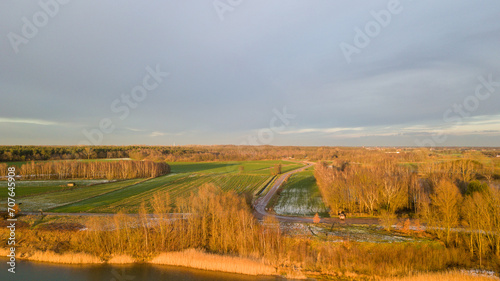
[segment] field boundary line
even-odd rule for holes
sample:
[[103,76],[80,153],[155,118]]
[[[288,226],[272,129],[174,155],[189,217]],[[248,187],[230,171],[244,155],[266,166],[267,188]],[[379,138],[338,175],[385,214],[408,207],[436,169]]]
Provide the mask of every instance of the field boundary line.
[[258,189],[257,193],[254,195],[259,196],[275,181],[276,176],[270,176]]

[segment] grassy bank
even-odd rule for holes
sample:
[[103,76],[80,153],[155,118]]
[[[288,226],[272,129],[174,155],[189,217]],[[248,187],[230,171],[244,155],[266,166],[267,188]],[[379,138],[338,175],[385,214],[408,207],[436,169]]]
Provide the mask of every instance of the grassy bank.
[[[70,253],[58,254],[52,251],[38,251],[30,252],[16,251],[16,259],[21,259],[33,261],[53,263],[68,264],[99,264],[104,262],[97,257],[89,254],[83,253]],[[8,249],[0,248],[0,256],[6,256],[10,253]]]

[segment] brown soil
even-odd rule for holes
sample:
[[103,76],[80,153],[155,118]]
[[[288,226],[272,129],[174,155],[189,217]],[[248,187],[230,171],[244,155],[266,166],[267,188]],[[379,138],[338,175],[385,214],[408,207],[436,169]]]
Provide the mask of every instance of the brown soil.
[[[25,222],[21,221],[16,221],[15,224],[17,229],[24,228],[28,228],[29,226],[29,224]],[[0,227],[3,228],[9,226],[12,222],[13,221],[1,220],[0,221]]]
[[43,224],[38,227],[38,229],[43,230],[52,231],[56,230],[61,231],[78,231],[86,228],[85,227],[85,226],[79,223],[50,223],[48,224]]

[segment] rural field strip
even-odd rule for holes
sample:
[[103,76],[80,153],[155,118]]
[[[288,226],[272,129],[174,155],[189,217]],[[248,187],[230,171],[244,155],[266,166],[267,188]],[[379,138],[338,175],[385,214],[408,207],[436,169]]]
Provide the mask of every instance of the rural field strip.
[[[181,196],[187,196],[198,187],[206,183],[213,183],[220,186],[224,190],[233,190],[239,193],[246,191],[250,191],[254,193],[262,186],[264,182],[269,180],[270,176],[266,174],[255,173],[256,170],[261,170],[262,163],[252,163],[251,174],[234,174],[238,170],[230,171],[225,171],[220,167],[213,169],[208,169],[214,171],[207,173],[205,169],[193,171],[184,171],[175,174],[171,174],[146,181],[136,185],[132,188],[126,187],[108,194],[101,196],[82,200],[76,203],[68,204],[57,208],[51,211],[66,213],[71,212],[92,212],[96,213],[105,212],[115,212],[119,209],[124,209],[128,211],[136,211],[141,202],[151,198],[154,193],[163,191],[167,191],[170,195],[172,201]],[[266,172],[268,168],[264,168]]]
[[[34,211],[51,209],[60,206],[70,204],[84,200],[88,198],[100,196],[114,191],[118,189],[138,183],[144,179],[136,179],[134,180],[128,180],[109,183],[98,185],[79,188],[58,192],[41,194],[42,195],[35,195],[24,197],[18,202],[23,204],[21,208],[28,210]],[[4,201],[5,200],[1,200],[0,204]]]
[[134,211],[140,203],[152,197],[154,193],[165,191],[169,193],[171,200],[175,201],[176,198],[183,196],[187,196],[192,192],[196,191],[198,187],[204,184],[209,183],[221,184],[222,190],[233,190],[237,192],[242,192],[246,190],[253,191],[256,187],[260,186],[262,182],[268,178],[267,176],[235,175],[220,179],[221,176],[204,175],[200,175],[193,177],[184,175],[183,177],[167,183],[162,184],[158,186],[142,192],[136,192],[135,195],[126,197],[120,196],[119,200],[107,205],[100,208],[91,209],[91,211],[111,211],[122,208]]
[[[16,187],[16,198],[19,199],[26,197],[37,195],[41,195],[45,194],[71,190],[80,188],[86,186],[86,187],[95,185],[100,184],[116,182],[116,180],[112,181],[101,179],[97,180],[48,180],[26,181],[18,181]],[[7,188],[7,182],[0,181],[0,188]],[[7,193],[0,193],[0,200],[6,198],[7,198]],[[77,185],[69,188],[68,183],[74,183]]]
[[129,200],[135,196],[143,192],[146,192],[152,189],[156,189],[165,184],[165,179],[167,183],[182,178],[183,175],[172,174],[142,181],[136,184],[123,187],[123,188],[104,194],[101,196],[89,198],[57,208],[56,211],[67,212],[73,212],[88,211],[103,206],[114,206],[115,203],[124,199]]
[[[268,167],[263,167],[260,165],[268,165],[271,163],[251,163],[249,168],[251,174],[235,174],[234,171],[227,171],[205,174],[201,171],[186,171],[185,173],[171,174],[159,178],[136,180],[129,180],[104,184],[97,188],[95,186],[75,189],[26,197],[24,201],[23,210],[34,212],[43,209],[45,214],[77,212],[84,212],[92,208],[94,213],[98,213],[107,206],[112,207],[122,206],[126,207],[130,206],[130,202],[142,199],[159,190],[170,191],[172,200],[181,193],[189,192],[199,185],[209,182],[220,184],[223,190],[227,190],[231,189],[240,192],[247,190],[256,193],[262,190],[267,191],[267,186],[275,181],[275,177],[267,175]],[[284,170],[290,170],[301,164],[293,164],[284,165]],[[169,181],[165,182],[165,177],[170,177]],[[196,177],[195,181],[190,180],[191,177]],[[177,181],[175,185],[171,183]],[[110,206],[115,204],[118,206]],[[57,210],[49,212],[49,210]]]

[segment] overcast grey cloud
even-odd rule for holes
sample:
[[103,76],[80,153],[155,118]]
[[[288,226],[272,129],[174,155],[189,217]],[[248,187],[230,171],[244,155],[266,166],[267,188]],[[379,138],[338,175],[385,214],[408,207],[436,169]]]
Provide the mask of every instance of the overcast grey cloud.
[[[77,144],[86,139],[84,131],[97,130],[102,119],[109,118],[114,126],[112,133],[103,133],[102,144],[239,144],[268,127],[277,110],[286,109],[296,117],[282,130],[274,134],[271,145],[414,145],[439,133],[447,136],[439,145],[497,146],[500,135],[500,86],[492,82],[493,92],[464,116],[454,112],[449,117],[460,116],[460,123],[445,121],[444,113],[474,96],[482,76],[500,82],[500,20],[500,2],[495,0],[475,1],[448,0],[438,1],[385,0],[369,1],[331,1],[261,0],[243,1],[220,18],[213,1],[62,1],[52,0],[26,1],[4,0],[0,5],[0,144]],[[402,11],[392,15],[390,21],[348,63],[341,47],[342,42],[354,44],[357,28],[363,30],[374,14],[386,9],[389,5],[399,5]],[[110,105],[142,84],[148,68],[157,67],[170,74],[123,118]],[[27,21],[38,29],[28,39],[23,32],[30,31]],[[42,13],[48,14],[45,23]]]

